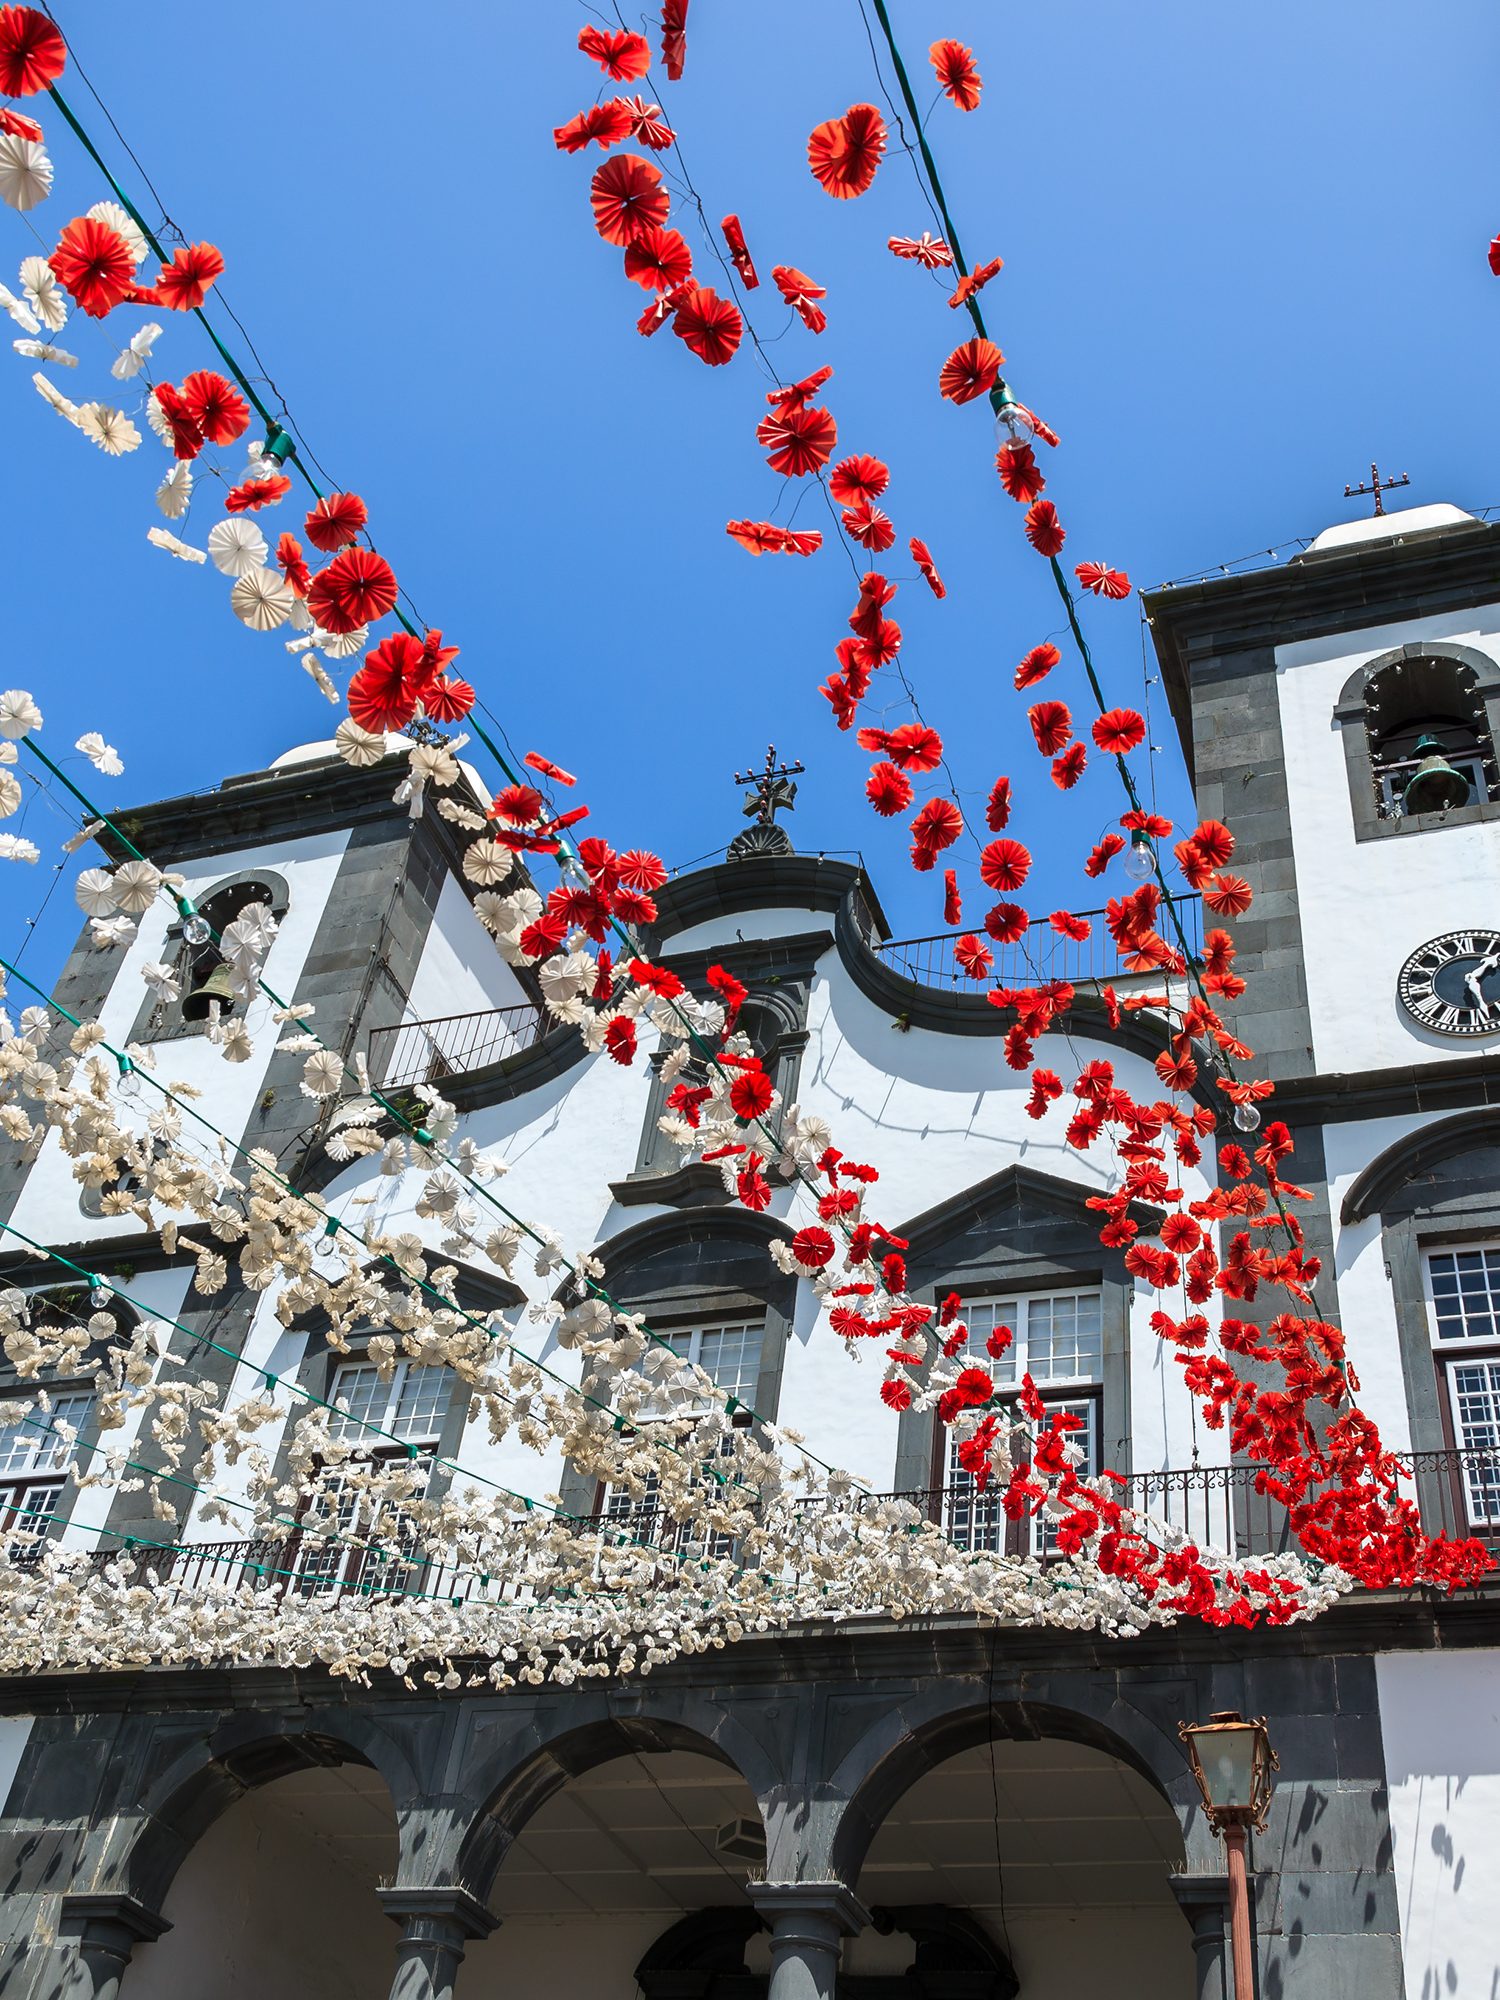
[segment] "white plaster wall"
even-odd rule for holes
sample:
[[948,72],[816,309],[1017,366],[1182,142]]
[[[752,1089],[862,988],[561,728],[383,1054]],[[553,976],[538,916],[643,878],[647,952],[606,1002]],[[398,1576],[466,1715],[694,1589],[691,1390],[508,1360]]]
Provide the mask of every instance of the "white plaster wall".
[[[273,846],[260,846],[220,855],[186,870],[186,894],[200,900],[227,877],[261,867],[277,871],[287,882],[289,904],[262,971],[272,989],[291,1000],[317,933],[349,836],[337,830]],[[198,1107],[217,1127],[238,1139],[262,1091],[280,1030],[271,1018],[274,1004],[259,994],[247,1006],[245,1016],[256,1050],[248,1062],[231,1064],[205,1036],[196,1035],[148,1045],[156,1060],[155,1075],[164,1083],[184,1082],[203,1092]],[[139,1234],[135,1218],[85,1218],[78,1203],[81,1190],[55,1137],[49,1137],[25,1184],[12,1218],[17,1228],[45,1244]],[[147,990],[140,976],[140,965],[168,957],[166,933],[177,917],[162,896],[141,919],[138,934],[125,951],[111,954],[115,977],[98,1016],[107,1038],[116,1048],[125,1046]],[[148,1082],[130,1110],[131,1123],[144,1130],[147,1115],[163,1101]],[[214,1147],[214,1136],[185,1113],[184,1136],[195,1146]]]
[[1500,1924],[1496,1912],[1496,1876],[1500,1861],[1500,1651],[1486,1649],[1460,1652],[1404,1653],[1377,1658],[1376,1665],[1398,1895],[1406,2000],[1491,2000],[1500,1989]]
[[1500,926],[1500,825],[1490,821],[1356,843],[1341,731],[1332,714],[1348,676],[1381,653],[1412,640],[1448,640],[1500,657],[1500,606],[1396,623],[1280,646],[1275,661],[1315,1062],[1318,1071],[1336,1073],[1443,1061],[1456,1055],[1500,1050],[1500,1034],[1470,1038],[1441,1037],[1417,1026],[1397,1005],[1396,984],[1402,963],[1420,944],[1446,931],[1476,925]]
[[525,1004],[528,999],[513,969],[500,956],[493,939],[478,920],[461,886],[451,875],[444,878],[437,909],[412,982],[404,1019],[416,1021]]

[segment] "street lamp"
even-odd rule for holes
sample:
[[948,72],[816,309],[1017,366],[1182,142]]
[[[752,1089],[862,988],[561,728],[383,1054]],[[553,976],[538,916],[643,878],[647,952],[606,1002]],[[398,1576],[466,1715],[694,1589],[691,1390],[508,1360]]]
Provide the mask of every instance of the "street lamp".
[[1278,1759],[1270,1745],[1264,1716],[1246,1722],[1236,1710],[1213,1713],[1206,1724],[1179,1723],[1179,1737],[1187,1747],[1192,1772],[1202,1794],[1206,1818],[1225,1841],[1228,1863],[1235,2000],[1254,2000],[1246,1852],[1246,1828],[1265,1828]]

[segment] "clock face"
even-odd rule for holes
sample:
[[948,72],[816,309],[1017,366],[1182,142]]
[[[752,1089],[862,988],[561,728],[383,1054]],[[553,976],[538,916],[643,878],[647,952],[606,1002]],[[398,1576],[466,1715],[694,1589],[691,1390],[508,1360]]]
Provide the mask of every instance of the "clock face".
[[1398,978],[1398,997],[1403,1007],[1419,1025],[1435,1033],[1460,1037],[1500,1034],[1500,930],[1478,929],[1446,933],[1424,944],[1407,959]]

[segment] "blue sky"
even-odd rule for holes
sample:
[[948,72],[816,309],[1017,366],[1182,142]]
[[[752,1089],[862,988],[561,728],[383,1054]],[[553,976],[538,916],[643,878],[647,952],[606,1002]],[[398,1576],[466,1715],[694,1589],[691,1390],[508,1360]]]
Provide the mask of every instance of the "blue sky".
[[[79,57],[176,221],[225,253],[223,292],[249,331],[303,439],[340,484],[366,496],[375,535],[426,620],[442,626],[511,738],[577,770],[600,831],[683,864],[721,846],[740,823],[731,774],[775,742],[809,766],[792,832],[803,850],[862,851],[897,933],[941,929],[939,879],[909,872],[902,821],[878,822],[862,799],[865,759],[817,695],[853,598],[844,555],[752,561],[724,537],[725,519],[787,508],[752,434],[768,386],[747,346],[728,369],[707,370],[667,333],[643,342],[633,324],[644,298],[590,225],[587,158],[556,153],[550,130],[594,98],[600,78],[573,46],[588,13],[571,5],[263,4],[252,12],[162,0],[144,12],[58,0]],[[972,43],[988,88],[973,117],[939,102],[927,124],[968,254],[1007,260],[985,301],[1013,386],[1064,434],[1048,468],[1075,559],[1106,559],[1147,587],[1314,532],[1369,505],[1341,498],[1372,460],[1413,477],[1403,503],[1499,501],[1493,333],[1500,292],[1483,259],[1500,207],[1475,137],[1490,132],[1500,16],[1477,0],[1417,11],[1391,0],[1276,0],[1251,10],[1093,0],[1025,11],[981,0],[891,0],[913,72],[938,33]],[[1003,768],[1017,781],[1017,829],[1039,854],[1030,907],[1088,906],[1080,858],[1120,807],[1107,766],[1062,801],[1031,744],[1010,669],[1058,624],[1056,595],[994,476],[988,415],[938,400],[937,369],[967,327],[930,281],[883,246],[930,223],[909,163],[893,152],[862,201],[832,203],[807,174],[803,147],[812,125],[878,93],[857,0],[693,0],[686,79],[657,86],[710,219],[738,211],[765,281],[748,303],[784,378],[830,361],[840,447],[885,457],[897,531],[927,539],[951,590],[940,605],[913,579],[898,599],[908,671],[976,801]],[[19,358],[0,380],[7,445],[8,683],[34,689],[54,757],[91,727],[121,748],[125,777],[79,779],[114,804],[202,788],[330,729],[335,716],[273,638],[251,636],[228,614],[226,581],[148,549],[159,448],[109,462],[42,405]],[[1135,600],[1091,609],[1089,624],[1112,699],[1141,705],[1142,637]],[[0,870],[0,937],[15,945],[50,883],[59,824],[42,801],[27,816],[44,861]],[[58,186],[32,219],[48,238],[105,190],[50,106],[42,105]],[[829,332],[815,340],[779,306],[768,273],[794,263],[828,285]],[[50,976],[77,928],[68,881],[55,894],[22,963]],[[112,394],[100,336],[75,317],[64,337],[85,363],[60,384],[74,399]],[[157,207],[76,73],[63,87],[151,220]],[[1159,689],[1152,690],[1157,795],[1185,811],[1181,762]],[[200,331],[172,315],[157,356],[172,379],[213,359]],[[1,210],[0,279],[37,246],[18,215]],[[205,505],[186,531],[200,543],[219,514]],[[695,217],[675,215],[706,266]],[[798,524],[830,526],[810,495]]]

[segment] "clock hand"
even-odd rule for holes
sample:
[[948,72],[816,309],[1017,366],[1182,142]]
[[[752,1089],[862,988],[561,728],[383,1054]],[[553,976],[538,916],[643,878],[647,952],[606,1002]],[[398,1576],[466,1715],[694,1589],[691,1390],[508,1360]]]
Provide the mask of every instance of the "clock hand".
[[1500,952],[1491,951],[1465,976],[1464,985],[1479,1011],[1488,1012],[1489,1005],[1484,996],[1481,983],[1486,974],[1500,969]]

